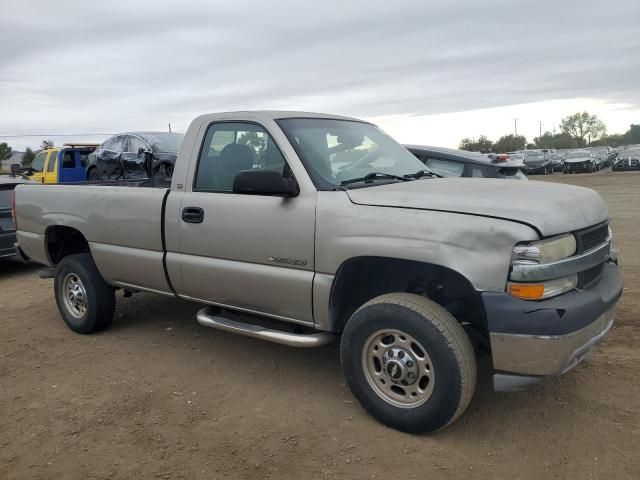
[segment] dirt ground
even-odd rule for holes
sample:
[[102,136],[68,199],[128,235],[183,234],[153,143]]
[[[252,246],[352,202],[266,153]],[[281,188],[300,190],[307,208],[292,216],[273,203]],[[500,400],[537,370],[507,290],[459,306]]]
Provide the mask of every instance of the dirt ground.
[[619,248],[625,288],[614,329],[597,351],[569,374],[525,393],[493,393],[488,361],[480,364],[478,389],[469,409],[457,423],[434,436],[411,436],[386,428],[367,416],[351,396],[341,374],[336,345],[313,350],[299,350],[200,327],[194,319],[199,305],[143,294],[124,300],[119,293],[116,318],[110,331],[86,337],[72,333],[59,318],[52,292],[52,280],[39,280],[36,267],[10,262],[0,263],[0,479],[54,478],[137,479],[287,478],[510,479],[640,479],[639,447],[640,443],[640,242],[640,172],[548,176],[535,179],[594,187],[608,202],[615,242]]

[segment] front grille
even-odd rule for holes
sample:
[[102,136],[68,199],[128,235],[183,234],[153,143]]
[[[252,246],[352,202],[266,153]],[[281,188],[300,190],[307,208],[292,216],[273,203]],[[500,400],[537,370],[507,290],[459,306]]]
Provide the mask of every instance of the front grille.
[[578,274],[578,284],[580,288],[587,288],[596,282],[599,278],[603,271],[604,264],[599,264],[584,271]]
[[[609,223],[606,222],[575,232],[577,247],[577,253],[581,254],[605,243],[609,235],[608,224]],[[604,263],[603,263],[583,271],[578,274],[578,284],[579,288],[588,288],[598,281],[603,271]]]
[[594,226],[575,232],[575,234],[577,245],[577,253],[582,253],[600,245],[604,243],[608,237],[608,223],[603,223],[598,225]]

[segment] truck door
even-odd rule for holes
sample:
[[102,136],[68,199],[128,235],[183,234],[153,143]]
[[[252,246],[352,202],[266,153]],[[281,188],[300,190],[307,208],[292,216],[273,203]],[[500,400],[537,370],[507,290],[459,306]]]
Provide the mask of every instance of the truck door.
[[49,153],[48,158],[44,172],[44,179],[43,183],[50,184],[54,184],[58,182],[58,160],[57,162],[58,154],[58,149],[53,149],[48,151]]
[[[213,122],[205,131],[197,161],[193,185],[186,185],[180,202],[178,213],[179,262],[181,275],[173,281],[175,290],[182,296],[217,304],[230,306],[302,323],[312,323],[312,285],[314,273],[314,238],[316,191],[302,191],[295,197],[234,194],[232,190],[234,176],[240,171],[257,168],[268,168],[280,172],[289,181],[295,181],[282,153],[267,131],[260,125],[248,122]],[[172,257],[169,244],[167,258],[169,264]],[[167,215],[171,215],[171,207],[167,206]]]
[[30,166],[32,173],[29,177],[33,180],[44,184],[44,172],[48,151],[44,150],[36,154],[36,155]]

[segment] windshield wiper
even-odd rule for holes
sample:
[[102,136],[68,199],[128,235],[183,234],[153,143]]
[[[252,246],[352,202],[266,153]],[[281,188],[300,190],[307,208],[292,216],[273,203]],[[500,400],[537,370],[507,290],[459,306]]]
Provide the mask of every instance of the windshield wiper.
[[372,172],[362,177],[358,177],[342,181],[339,185],[343,186],[355,183],[364,182],[370,182],[377,179],[394,179],[402,181],[408,181],[411,179],[405,177],[391,174],[376,172]]
[[405,178],[412,179],[418,179],[423,177],[426,176],[442,178],[442,176],[437,174],[430,170],[427,170],[423,169],[411,174],[404,175]]

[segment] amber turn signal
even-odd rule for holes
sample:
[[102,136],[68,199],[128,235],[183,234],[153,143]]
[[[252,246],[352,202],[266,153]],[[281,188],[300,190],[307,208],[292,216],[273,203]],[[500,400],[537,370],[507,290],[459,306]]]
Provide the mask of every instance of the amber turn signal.
[[534,300],[541,299],[544,294],[545,288],[544,284],[530,284],[508,283],[508,292],[514,297],[527,300]]

